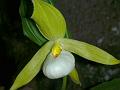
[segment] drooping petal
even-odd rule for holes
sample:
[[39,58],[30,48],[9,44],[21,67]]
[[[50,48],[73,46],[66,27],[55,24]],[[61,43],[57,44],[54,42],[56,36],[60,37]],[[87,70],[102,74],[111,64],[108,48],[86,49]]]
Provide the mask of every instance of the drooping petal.
[[79,78],[78,72],[77,71],[75,67],[69,75],[74,83],[81,85]]
[[28,63],[19,74],[13,84],[10,90],[16,90],[26,84],[30,82],[37,74],[40,70],[41,68],[41,66],[46,57],[50,51],[51,48],[53,44],[54,43],[50,41],[46,44],[40,49],[39,50]]
[[66,51],[64,51],[64,49],[58,57],[54,57],[52,53],[50,53],[47,57],[45,63],[44,61],[43,70],[44,75],[51,79],[55,79],[63,77],[67,75],[74,69],[75,65],[75,58],[74,57],[70,52]]
[[52,5],[45,2],[41,0],[33,0],[33,2],[34,8],[33,13],[31,18],[35,21],[38,27],[43,35],[44,36],[49,40],[55,40],[53,39],[63,38],[65,34],[66,30],[66,23],[63,16],[59,11],[60,10],[58,10]]
[[75,40],[69,39],[60,39],[61,44],[63,45],[63,49],[67,50],[68,51],[72,52],[82,57],[95,62],[103,64],[110,65],[119,64],[120,62],[120,60],[118,60],[114,57],[105,51],[93,45],[91,45],[87,43]]

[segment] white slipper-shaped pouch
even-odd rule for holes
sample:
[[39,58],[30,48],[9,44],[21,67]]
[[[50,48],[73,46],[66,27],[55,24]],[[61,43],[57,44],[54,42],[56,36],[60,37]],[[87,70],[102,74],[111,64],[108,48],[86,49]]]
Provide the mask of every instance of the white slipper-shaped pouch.
[[44,75],[51,79],[55,79],[63,77],[67,75],[74,69],[75,65],[75,59],[73,55],[69,52],[68,51],[62,50],[59,56],[55,57],[52,55],[52,53],[49,54],[46,59],[43,65],[43,71]]

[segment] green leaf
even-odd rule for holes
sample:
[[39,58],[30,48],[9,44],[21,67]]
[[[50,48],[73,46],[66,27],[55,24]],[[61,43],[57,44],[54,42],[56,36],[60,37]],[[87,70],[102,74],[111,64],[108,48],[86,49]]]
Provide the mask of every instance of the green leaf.
[[37,28],[35,23],[30,19],[28,19],[26,18],[29,11],[28,7],[29,8],[31,7],[27,5],[29,4],[30,6],[30,1],[26,0],[21,0],[20,7],[19,6],[19,11],[22,21],[22,25],[24,34],[31,40],[40,46],[46,42],[47,41],[42,35],[39,31],[39,29]]
[[24,18],[22,18],[22,22],[23,30],[24,34],[31,40],[40,46],[46,42],[47,41],[42,35],[39,31],[35,24],[32,20]]
[[53,43],[54,42],[50,41],[46,44],[40,49],[39,50],[28,63],[19,74],[14,82],[14,84],[12,86],[10,90],[16,90],[21,87],[30,82],[37,74],[40,70],[43,62],[44,62],[44,61],[46,57],[50,51],[53,44]]
[[63,16],[59,11],[59,10],[56,9],[53,5],[49,4],[48,3],[41,0],[33,0],[34,8],[33,13],[31,18],[35,21],[40,31],[43,35],[44,36],[49,40],[54,40],[59,38],[63,38],[65,34],[66,30],[66,23]]
[[120,62],[120,60],[118,60],[114,57],[108,53],[101,49],[97,47],[84,42],[79,41],[70,39],[60,39],[61,44],[62,42],[63,48],[64,49],[68,51],[72,52],[82,57],[95,62],[103,64],[110,65],[119,64]]
[[114,79],[110,81],[105,82],[94,87],[89,90],[120,90],[120,78],[117,79]]
[[79,76],[77,70],[74,68],[73,70],[69,75],[74,83],[82,85],[81,84],[79,78]]
[[20,4],[19,11],[21,18],[26,17],[30,16],[28,17],[30,17],[32,13],[33,9],[32,11],[33,7],[31,0],[20,0]]
[[27,8],[26,4],[26,0],[21,0],[20,4],[19,11],[21,17],[25,17],[26,16]]

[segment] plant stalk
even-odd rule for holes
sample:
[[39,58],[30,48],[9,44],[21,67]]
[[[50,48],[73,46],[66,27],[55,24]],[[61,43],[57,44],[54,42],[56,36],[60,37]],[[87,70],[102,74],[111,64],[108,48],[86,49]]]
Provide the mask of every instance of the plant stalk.
[[66,90],[67,81],[67,77],[66,75],[63,79],[62,87],[61,90]]

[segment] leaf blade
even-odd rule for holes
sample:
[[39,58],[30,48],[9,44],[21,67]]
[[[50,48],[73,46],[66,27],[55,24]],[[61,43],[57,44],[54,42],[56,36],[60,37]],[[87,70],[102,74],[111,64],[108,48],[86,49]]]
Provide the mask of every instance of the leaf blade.
[[31,1],[27,0],[21,0],[20,4],[19,11],[21,18],[23,31],[26,36],[31,40],[40,46],[46,42],[47,41],[42,35],[39,31],[39,30],[36,26],[34,22],[29,18],[25,18],[27,17],[27,13],[28,14],[32,11],[28,10],[33,7],[29,7],[31,6]]
[[43,62],[50,51],[51,47],[52,47],[53,43],[54,42],[50,41],[46,44],[40,49],[38,51],[28,63],[19,74],[13,84],[11,88],[9,89],[11,90],[15,90],[22,86],[23,86],[28,83],[36,76],[40,69]]
[[22,22],[23,30],[24,34],[31,40],[40,46],[46,42],[47,41],[42,35],[39,31],[37,27],[35,25],[32,20],[26,18],[22,18]]
[[82,57],[95,62],[103,64],[110,65],[119,64],[120,62],[120,60],[118,60],[114,57],[105,51],[97,47],[84,42],[79,41],[70,39],[60,39],[60,41],[63,45],[63,48],[68,51],[72,52]]
[[21,0],[20,4],[19,11],[21,17],[25,17],[26,16],[27,8],[25,4],[26,4],[26,0]]
[[120,88],[120,78],[116,78],[118,79],[114,79],[110,81],[105,82],[94,87],[89,90],[119,90]]
[[19,13],[21,17],[21,18],[30,17],[32,13],[32,4],[30,0],[20,0]]

